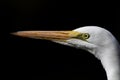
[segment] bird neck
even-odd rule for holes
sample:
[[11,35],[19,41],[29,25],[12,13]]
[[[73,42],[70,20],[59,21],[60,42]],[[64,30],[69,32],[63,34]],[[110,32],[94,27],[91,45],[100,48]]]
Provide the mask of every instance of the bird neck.
[[101,62],[106,72],[108,80],[120,80],[120,53],[118,52],[120,52],[118,47],[110,47],[108,51],[108,49],[102,51],[104,52],[102,52],[104,55],[101,54],[100,57]]

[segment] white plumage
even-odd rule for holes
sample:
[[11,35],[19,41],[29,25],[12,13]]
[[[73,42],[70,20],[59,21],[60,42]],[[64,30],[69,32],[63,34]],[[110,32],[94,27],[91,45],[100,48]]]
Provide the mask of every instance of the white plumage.
[[100,60],[107,74],[108,80],[120,80],[120,47],[118,42],[112,34],[107,30],[106,29],[94,26],[86,26],[88,27],[83,27],[73,30],[75,31],[85,33],[87,33],[91,36],[86,40],[88,41],[84,41],[79,39],[75,39],[73,38],[69,39],[65,42],[61,42],[57,41],[57,42],[62,44],[67,45],[78,48],[81,48],[88,51],[94,55],[95,56]]
[[[83,49],[88,51],[93,54],[96,58],[100,60],[106,72],[108,79],[109,80],[120,80],[120,47],[118,42],[112,34],[112,33],[105,29],[100,27],[94,26],[88,26],[84,27],[81,27],[76,29],[72,31],[20,31],[13,34],[25,37],[40,39],[45,39],[65,45],[70,46],[77,48]],[[69,35],[69,33],[71,34],[73,35]]]

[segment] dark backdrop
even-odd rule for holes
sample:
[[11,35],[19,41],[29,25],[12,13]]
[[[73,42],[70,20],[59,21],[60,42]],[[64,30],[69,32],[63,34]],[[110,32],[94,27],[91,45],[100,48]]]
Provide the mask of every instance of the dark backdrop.
[[98,60],[92,55],[84,50],[80,50],[66,46],[61,45],[48,41],[31,39],[14,36],[10,34],[12,32],[24,30],[71,30],[79,27],[86,26],[98,26],[103,27],[107,29],[112,32],[117,39],[120,40],[119,31],[118,10],[117,6],[113,2],[95,1],[87,1],[81,2],[73,0],[72,1],[50,0],[11,0],[9,1],[4,1],[0,3],[0,13],[1,19],[0,30],[2,33],[1,41],[2,45],[2,49],[3,48],[1,53],[5,55],[3,61],[7,61],[3,64],[5,64],[5,69],[9,75],[12,74],[11,78],[14,79],[18,79],[21,77],[14,77],[17,75],[21,74],[25,76],[27,75],[31,75],[31,76],[27,78],[31,78],[33,80],[46,80],[50,79],[59,80],[66,79],[66,80],[70,79],[75,80],[106,80],[106,75],[104,70],[102,66]]

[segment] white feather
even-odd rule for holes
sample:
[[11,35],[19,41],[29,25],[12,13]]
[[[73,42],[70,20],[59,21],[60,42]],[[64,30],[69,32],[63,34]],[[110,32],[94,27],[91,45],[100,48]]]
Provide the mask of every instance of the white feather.
[[59,42],[58,40],[57,44],[58,43],[74,47],[86,50],[93,54],[95,56],[100,60],[102,64],[105,69],[108,79],[109,80],[120,80],[120,47],[118,42],[112,34],[107,30],[103,28],[95,26],[85,26],[87,27],[83,27],[75,29],[74,31],[85,33],[86,33],[90,34],[90,38],[86,40],[88,41],[88,42],[78,39],[70,39],[65,42]]

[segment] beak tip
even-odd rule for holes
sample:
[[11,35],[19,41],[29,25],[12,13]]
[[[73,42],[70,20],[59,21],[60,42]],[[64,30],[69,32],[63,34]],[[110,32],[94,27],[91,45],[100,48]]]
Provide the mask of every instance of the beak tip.
[[20,33],[18,32],[9,33],[12,34],[10,35],[20,36]]
[[12,32],[14,33],[9,33],[12,35],[17,35],[16,32]]

